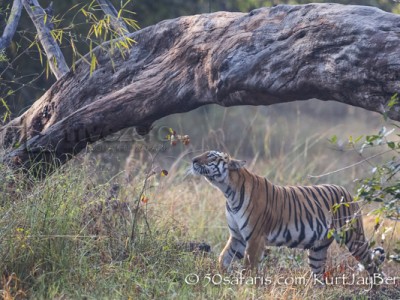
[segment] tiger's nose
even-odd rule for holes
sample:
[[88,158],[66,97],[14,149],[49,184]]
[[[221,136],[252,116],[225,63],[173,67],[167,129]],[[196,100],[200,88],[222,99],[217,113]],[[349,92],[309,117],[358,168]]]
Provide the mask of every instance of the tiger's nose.
[[198,163],[200,162],[200,158],[196,157],[192,159],[193,164]]

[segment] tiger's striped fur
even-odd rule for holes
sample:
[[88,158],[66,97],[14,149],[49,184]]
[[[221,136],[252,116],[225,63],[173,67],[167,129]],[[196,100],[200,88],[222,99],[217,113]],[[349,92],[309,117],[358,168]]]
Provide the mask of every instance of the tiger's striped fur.
[[[228,154],[215,151],[210,151],[194,158],[192,168],[194,173],[204,176],[210,183],[222,191],[226,198],[226,214],[230,235],[229,239],[219,258],[220,268],[225,269],[229,268],[233,260],[245,258],[244,268],[256,268],[263,255],[265,246],[286,246],[292,248],[309,249],[309,264],[314,274],[319,275],[323,274],[328,248],[333,241],[333,237],[328,238],[328,231],[332,228],[343,233],[343,242],[355,258],[363,264],[370,275],[378,272],[377,266],[384,261],[384,250],[380,247],[370,251],[368,242],[365,237],[358,204],[352,201],[351,195],[343,187],[335,185],[294,186],[278,186],[261,177],[251,173],[244,166],[245,162],[232,159]],[[345,203],[339,206],[334,215],[332,212],[332,205],[340,203]],[[342,231],[345,225],[353,224],[350,230]]]

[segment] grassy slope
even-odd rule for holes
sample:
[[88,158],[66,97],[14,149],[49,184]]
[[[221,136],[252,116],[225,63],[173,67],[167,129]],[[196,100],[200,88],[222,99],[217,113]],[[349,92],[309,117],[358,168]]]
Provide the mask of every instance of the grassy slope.
[[[79,298],[98,299],[176,298],[181,299],[310,299],[314,298],[331,299],[355,295],[387,299],[400,298],[399,283],[385,286],[377,291],[363,292],[368,286],[331,285],[324,288],[293,281],[310,276],[304,251],[272,247],[264,261],[260,277],[271,279],[271,284],[250,284],[235,284],[240,277],[235,273],[229,278],[221,276],[216,265],[217,258],[227,238],[228,233],[225,220],[223,196],[203,180],[184,176],[191,153],[172,163],[168,156],[178,157],[183,150],[177,148],[160,155],[156,162],[170,171],[166,178],[157,174],[149,178],[145,194],[148,199],[147,204],[139,201],[146,172],[151,169],[150,158],[131,159],[129,171],[132,175],[127,182],[124,173],[113,177],[105,169],[104,159],[99,162],[82,155],[75,164],[70,164],[42,182],[26,182],[4,168],[0,169],[0,291],[3,298],[75,299]],[[326,139],[333,133],[357,135],[362,130],[353,122],[344,124],[352,129],[346,131],[340,126],[334,127],[335,119],[321,123],[320,119],[304,116],[283,118],[270,112],[261,111],[257,117],[255,107],[240,111],[256,117],[251,119],[238,118],[239,111],[231,110],[227,117],[213,111],[207,113],[209,127],[201,129],[189,127],[196,115],[189,116],[190,121],[174,117],[163,122],[191,135],[192,143],[190,150],[195,152],[202,148],[237,149],[237,156],[247,158],[249,168],[279,184],[308,184],[329,182],[346,185],[350,189],[354,188],[353,179],[362,175],[371,166],[350,168],[344,172],[317,179],[308,179],[307,174],[320,174],[349,164],[359,159],[357,154],[329,149]],[[357,272],[357,266],[346,249],[335,246],[331,250],[328,266],[334,276],[357,274],[358,278],[367,274]],[[207,241],[212,247],[212,253],[207,255],[193,254],[182,249],[182,241]],[[388,252],[400,237],[399,227],[386,234],[384,246]],[[386,262],[383,270],[390,276],[399,276],[399,266],[392,262]],[[370,237],[373,231],[374,216],[365,216],[364,221]],[[198,275],[199,283],[192,285],[185,283],[185,278],[193,273]],[[376,237],[379,244],[385,227],[396,227],[386,220]],[[212,277],[215,284],[207,284],[208,275]],[[234,128],[242,123],[245,129]],[[14,185],[8,184],[14,177]]]

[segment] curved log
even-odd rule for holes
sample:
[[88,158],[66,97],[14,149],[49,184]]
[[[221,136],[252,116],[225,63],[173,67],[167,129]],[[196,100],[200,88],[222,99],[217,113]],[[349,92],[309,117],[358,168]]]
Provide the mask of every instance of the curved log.
[[83,149],[86,145],[116,131],[132,126],[147,128],[156,120],[170,114],[192,110],[203,105],[214,103],[224,106],[245,105],[265,105],[314,98],[341,102],[386,114],[394,120],[400,120],[400,105],[396,104],[388,111],[387,103],[400,86],[400,16],[369,7],[332,4],[309,4],[300,6],[280,5],[275,7],[258,9],[246,14],[223,12],[185,17],[164,21],[129,35],[138,43],[124,56],[117,52],[104,51],[113,41],[95,50],[99,66],[90,76],[88,63],[81,60],[76,67],[61,78],[26,112],[2,128],[0,132],[0,144],[7,148],[14,146],[5,156],[4,161],[12,165],[29,165],[34,161],[42,161],[52,154],[62,162]]

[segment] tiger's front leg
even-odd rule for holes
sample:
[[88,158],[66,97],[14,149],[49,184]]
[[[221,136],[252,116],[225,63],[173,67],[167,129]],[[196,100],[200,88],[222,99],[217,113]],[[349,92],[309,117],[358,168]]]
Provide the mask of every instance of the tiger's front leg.
[[247,273],[248,272],[256,271],[259,263],[261,260],[264,254],[265,248],[265,239],[263,236],[259,236],[261,237],[252,238],[247,241],[247,243],[244,255],[244,267]]
[[237,259],[242,259],[245,251],[246,246],[245,242],[241,239],[240,238],[236,238],[231,235],[226,245],[221,253],[219,257],[219,266],[222,271],[224,271],[229,270],[233,262]]

